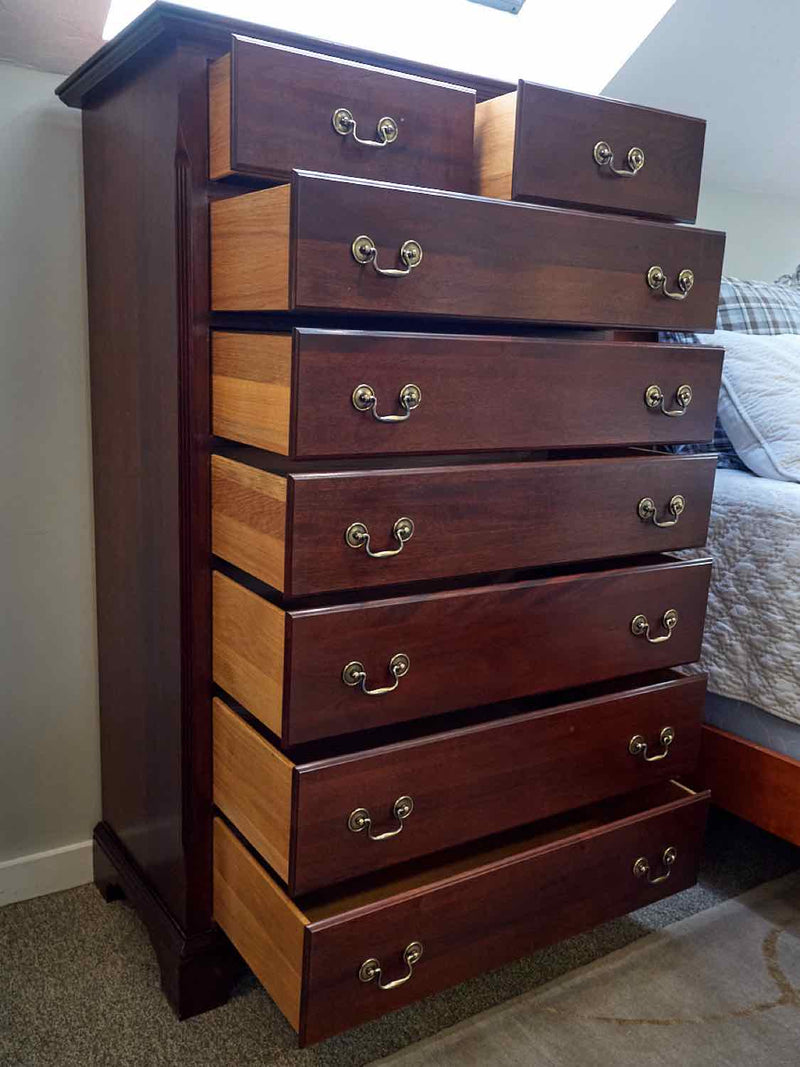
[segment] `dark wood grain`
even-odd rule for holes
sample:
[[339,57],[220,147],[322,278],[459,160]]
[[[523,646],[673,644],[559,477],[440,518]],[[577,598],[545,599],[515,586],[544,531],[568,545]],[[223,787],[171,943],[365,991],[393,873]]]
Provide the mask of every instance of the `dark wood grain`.
[[[288,745],[415,719],[450,710],[540,693],[693,661],[699,657],[711,560],[645,565],[374,601],[322,609],[293,609],[288,612],[290,650],[287,667],[282,739]],[[389,684],[388,661],[397,651],[409,655],[412,667],[393,693],[373,698],[342,683],[341,674],[346,663],[357,659],[365,665],[370,688]],[[677,610],[681,618],[669,641],[654,645],[631,634],[630,623],[635,614],[644,613],[660,635],[659,619],[669,607]]]
[[[595,208],[693,223],[696,216],[706,124],[703,120],[584,94],[567,92],[524,81],[519,83],[512,189],[512,197],[516,200]],[[626,170],[628,149],[635,146],[644,149],[646,165],[632,178],[619,178],[595,163],[592,155],[595,144],[603,139],[614,149],[614,166]]]
[[[641,328],[714,331],[724,244],[724,234],[628,218],[608,216],[319,175],[295,171],[292,180],[291,272],[288,307],[292,310],[356,312]],[[378,249],[378,266],[397,268],[401,244],[412,237],[423,247],[423,261],[406,277],[394,278],[378,275],[371,264],[359,264],[350,252],[355,237],[369,234]],[[225,266],[228,290],[236,279],[243,295],[250,291],[261,261],[277,254],[267,246],[256,256],[237,257],[235,240],[228,243]],[[687,267],[694,271],[695,285],[684,301],[671,300],[647,287],[646,274],[651,266],[660,264],[674,290],[678,272]],[[212,305],[215,310],[266,311],[275,309],[252,306],[244,298],[228,309],[214,295],[214,263],[212,267]],[[225,226],[227,201],[212,218],[212,229]],[[243,201],[254,206],[272,190],[247,194]]]
[[174,183],[178,102],[174,92],[177,61],[173,54],[157,62],[147,75],[86,112],[83,120],[93,444],[94,456],[94,502],[101,730],[103,815],[182,926],[187,920],[187,888],[182,846],[181,617],[178,369],[176,287],[176,215],[174,202],[158,190]]
[[[109,90],[83,115],[94,464],[94,494],[101,722],[103,824],[131,858],[168,922],[185,938],[206,937],[211,926],[210,553],[208,275],[206,53],[187,45],[159,55],[139,69],[139,77]],[[192,960],[188,986],[181,976],[185,962],[166,951],[161,958],[165,988],[179,1014],[207,1009],[228,993],[217,981],[214,956]]]
[[800,761],[758,745],[744,738],[710,726],[702,728],[702,749],[696,779],[712,789],[715,804],[800,847]]
[[[312,922],[306,930],[305,992],[300,1035],[302,1044],[308,1044],[412,1002],[609,919],[689,887],[695,882],[707,810],[708,794],[679,796],[678,787],[663,788],[655,801],[658,806],[632,813],[636,800],[627,802],[628,813],[605,825],[592,825],[571,835],[499,859],[459,877],[400,893],[379,905]],[[367,958],[377,957],[385,969],[385,981],[403,975],[402,951],[413,940],[421,941],[425,950],[409,982],[388,993],[357,981],[358,968]],[[631,873],[635,860],[643,855],[660,874],[660,857],[670,844],[677,849],[678,857],[667,881],[654,887]]]
[[[391,334],[299,328],[294,331],[293,376],[288,454],[295,458],[623,445],[711,440],[713,433],[722,358],[722,350],[693,346],[577,340],[503,338],[423,334]],[[418,384],[423,400],[405,423],[381,424],[368,412],[357,412],[351,401],[353,389],[361,383],[370,384],[378,397],[378,414],[403,414],[397,397],[405,383]],[[666,407],[675,409],[675,390],[683,383],[692,385],[693,398],[683,417],[669,417],[646,406],[643,395],[648,386],[658,383],[664,392]],[[237,435],[245,443],[260,444],[268,411],[261,412],[253,384],[252,428]],[[243,381],[239,384],[244,395],[250,383]]]
[[[288,596],[302,596],[329,591],[371,587],[701,546],[705,543],[716,464],[716,456],[633,453],[623,456],[367,470],[329,470],[289,473],[285,544],[275,546],[272,497],[250,487],[252,467],[223,460],[228,491],[214,496],[215,554],[275,587],[277,573],[283,575],[282,591]],[[353,522],[363,523],[369,531],[372,551],[397,550],[393,524],[404,516],[414,521],[414,534],[396,555],[377,559],[348,544],[344,534]],[[667,507],[674,495],[683,495],[687,506],[674,525],[663,529],[641,519],[636,507],[647,496],[657,504],[659,521],[674,521]],[[269,488],[283,481],[265,473]],[[223,522],[233,533],[223,539]]]
[[[693,771],[697,761],[705,688],[705,676],[675,676],[671,681],[626,688],[621,682],[616,693],[529,713],[523,712],[475,726],[331,759],[296,765],[293,862],[288,881],[290,894],[297,895],[612,796]],[[376,834],[397,827],[391,811],[398,796],[412,795],[415,807],[399,836],[376,843],[347,829],[349,812],[364,806],[371,812]],[[675,739],[664,760],[649,763],[629,753],[628,744],[636,733],[645,736],[651,755],[663,750],[658,739],[665,725],[675,728]]]
[[[287,571],[286,594],[301,595],[331,590],[380,585],[676,549],[705,544],[716,465],[716,456],[655,456],[506,463],[385,472],[360,472],[328,477],[290,474],[291,502],[290,518],[291,556]],[[364,522],[370,531],[373,551],[398,547],[391,534],[395,520],[409,515],[416,531],[396,557],[370,559],[364,550],[349,548],[343,533],[353,521]],[[661,520],[672,520],[666,506],[674,494],[683,494],[687,506],[676,525],[664,530],[640,519],[636,506],[644,496],[655,500]]]
[[[265,176],[275,180],[288,180],[294,167],[471,193],[475,93],[469,90],[276,45],[234,36],[232,40],[230,86],[232,105],[231,171]],[[357,131],[360,138],[375,139],[378,120],[387,115],[395,119],[400,129],[396,142],[381,149],[358,145],[352,137],[339,135],[332,126],[332,112],[341,107],[349,108],[357,122]]]

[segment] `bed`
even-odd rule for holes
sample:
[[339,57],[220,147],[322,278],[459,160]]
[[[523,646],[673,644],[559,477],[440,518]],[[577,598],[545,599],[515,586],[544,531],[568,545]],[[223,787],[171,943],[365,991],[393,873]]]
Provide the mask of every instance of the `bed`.
[[[715,558],[701,665],[709,677],[700,773],[703,784],[711,788],[714,803],[800,846],[800,482],[758,476],[744,467],[719,421],[714,444],[721,453],[716,477],[707,550]],[[746,334],[800,334],[800,266],[796,274],[773,284],[723,279],[717,328]],[[695,344],[708,338],[671,337]]]

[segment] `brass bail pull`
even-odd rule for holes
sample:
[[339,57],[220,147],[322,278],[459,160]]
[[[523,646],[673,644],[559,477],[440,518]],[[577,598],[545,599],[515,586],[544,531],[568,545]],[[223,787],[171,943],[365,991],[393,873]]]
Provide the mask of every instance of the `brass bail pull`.
[[360,235],[354,239],[351,245],[351,252],[354,259],[362,266],[371,263],[376,273],[389,277],[406,277],[421,263],[423,256],[423,251],[421,246],[417,241],[410,239],[403,242],[399,251],[400,260],[404,265],[403,269],[395,268],[382,268],[377,265],[377,247],[372,238],[366,235]]
[[407,968],[407,973],[399,979],[384,983],[382,976],[382,970],[378,958],[371,958],[365,961],[359,969],[358,976],[360,981],[366,983],[376,980],[379,988],[384,991],[388,991],[403,985],[412,977],[414,965],[420,960],[423,954],[423,946],[421,942],[415,940],[407,946],[403,953],[403,961]]
[[676,408],[665,408],[665,396],[658,383],[647,386],[644,396],[645,405],[651,410],[659,410],[663,414],[670,417],[683,417],[693,397],[693,390],[689,384],[681,384],[676,391],[675,396]]
[[388,665],[389,675],[394,679],[391,685],[374,689],[367,689],[367,674],[363,663],[359,661],[351,661],[343,669],[341,678],[344,684],[352,687],[359,686],[362,692],[370,696],[381,696],[392,692],[398,688],[400,679],[410,671],[410,659],[405,653],[397,652],[391,658]]
[[397,555],[402,551],[406,543],[412,538],[415,528],[413,521],[407,517],[401,517],[394,522],[392,529],[392,535],[398,546],[397,548],[374,551],[371,547],[371,536],[367,526],[361,522],[351,523],[345,531],[345,541],[348,546],[355,549],[364,548],[367,555],[376,559],[389,557]]
[[668,509],[673,518],[668,520],[659,520],[657,516],[657,508],[653,499],[649,497],[641,498],[637,506],[637,512],[640,519],[644,522],[650,522],[655,526],[661,528],[668,528],[676,525],[686,506],[685,498],[679,494],[674,494],[669,502]]
[[596,143],[593,150],[593,159],[598,166],[619,177],[626,178],[635,177],[645,164],[645,152],[639,147],[633,146],[628,150],[627,157],[628,169],[619,169],[614,166],[614,156],[613,151],[609,143],[601,140]]
[[636,859],[633,866],[633,873],[636,878],[645,878],[649,884],[654,886],[666,882],[670,877],[673,866],[677,859],[677,849],[673,846],[668,846],[662,853],[661,862],[664,869],[664,873],[655,877],[652,876],[649,861],[643,856]]
[[373,841],[381,841],[395,837],[402,832],[405,821],[413,811],[414,807],[413,799],[409,796],[401,796],[395,800],[392,811],[399,824],[396,828],[377,834],[373,832],[372,818],[368,808],[358,808],[351,812],[347,822],[348,828],[351,832],[359,833],[367,829],[369,839]]
[[357,134],[357,123],[351,111],[347,108],[342,107],[336,109],[332,115],[332,125],[336,132],[344,137],[351,135],[354,141],[363,146],[375,148],[384,148],[395,142],[399,134],[399,129],[397,121],[388,115],[379,119],[377,125],[377,140],[363,139]]
[[659,762],[668,756],[670,747],[676,736],[674,728],[667,726],[661,730],[659,739],[662,746],[662,751],[652,755],[648,755],[648,745],[644,736],[639,734],[633,736],[629,743],[628,750],[631,755],[642,758],[646,762]]
[[654,265],[649,268],[646,277],[647,283],[650,289],[660,293],[664,296],[674,300],[684,300],[692,289],[695,281],[693,271],[687,268],[681,270],[677,277],[679,291],[672,291],[667,288],[667,277],[661,266]]
[[384,423],[394,423],[406,421],[421,402],[421,388],[413,383],[405,384],[399,391],[399,402],[404,414],[378,415],[377,410],[377,396],[374,390],[370,385],[362,383],[354,389],[351,397],[352,405],[357,411],[370,412],[376,421]]
[[668,633],[653,638],[650,633],[650,625],[646,616],[642,614],[637,615],[631,620],[630,628],[633,635],[638,637],[643,635],[649,643],[661,643],[669,640],[678,622],[678,612],[672,608],[664,612],[661,619],[661,624]]

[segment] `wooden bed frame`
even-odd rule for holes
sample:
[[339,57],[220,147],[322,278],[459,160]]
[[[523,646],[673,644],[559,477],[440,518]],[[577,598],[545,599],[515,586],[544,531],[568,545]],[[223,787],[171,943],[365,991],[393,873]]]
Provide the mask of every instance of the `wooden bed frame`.
[[706,725],[702,731],[702,747],[697,780],[710,789],[713,803],[800,847],[800,761],[773,751],[731,733]]

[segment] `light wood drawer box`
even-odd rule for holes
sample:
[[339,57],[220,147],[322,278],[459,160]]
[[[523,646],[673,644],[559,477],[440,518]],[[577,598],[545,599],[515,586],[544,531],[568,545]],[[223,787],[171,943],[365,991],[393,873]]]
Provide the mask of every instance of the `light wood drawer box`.
[[[622,456],[491,463],[468,463],[455,466],[384,467],[370,471],[330,468],[281,474],[220,455],[212,456],[212,549],[214,554],[289,596],[297,596],[660,551],[699,546],[705,544],[717,456],[631,452]],[[251,461],[270,463],[263,453],[249,452]],[[394,553],[377,559],[366,551]]]
[[[715,325],[725,234],[647,221],[579,212],[295,171],[290,184],[217,201],[211,207],[212,308],[216,311],[329,311],[442,317],[713,332]],[[412,268],[399,254],[408,241],[418,242],[423,255]],[[661,267],[664,285],[685,299],[670,299],[650,271]],[[682,271],[693,272],[692,290],[682,293],[677,280]],[[364,237],[370,237],[377,255],[366,259]],[[402,277],[381,275],[377,270],[410,270]]]
[[[695,880],[707,812],[708,795],[668,782],[489,841],[481,850],[467,848],[389,873],[344,895],[333,890],[294,904],[235,833],[218,818],[214,828],[214,916],[306,1045],[401,1007],[595,925],[692,886]],[[375,965],[363,967],[369,960],[377,961],[384,984],[409,975],[408,981],[387,991],[379,989]],[[421,953],[409,965],[406,954],[411,945],[421,945]]]
[[[218,571],[213,574],[213,676],[216,683],[271,730],[285,746],[412,720],[453,710],[543,693],[696,661],[700,653],[711,560],[680,561],[657,556],[651,561],[553,576],[328,606],[283,609]],[[344,669],[355,662],[364,666],[364,688],[397,686],[380,696],[366,696],[357,677]],[[657,644],[632,631],[633,619],[645,615],[653,638],[668,637]],[[411,665],[400,678],[389,666],[402,654]],[[679,620],[672,630],[665,629],[664,614],[673,609]]]
[[[213,431],[216,435],[294,458],[554,448],[709,441],[713,434],[723,350],[699,346],[480,336],[297,329],[290,334],[215,331],[212,340],[213,371],[212,388]],[[375,400],[353,397],[360,386],[368,386]],[[406,417],[404,421],[381,422],[386,417]]]
[[706,124],[699,119],[520,81],[517,91],[483,102],[476,109],[475,166],[475,191],[482,196],[602,210],[688,222],[696,218]]
[[[233,35],[230,52],[209,66],[210,175],[214,180],[238,173],[285,181],[296,168],[471,192],[475,95],[473,90],[271,43]],[[378,125],[388,117],[395,126],[382,133]],[[354,132],[360,140],[388,142],[379,147],[357,143]]]
[[289,760],[219,698],[214,701],[214,801],[286,884],[289,895],[295,896],[406,861],[693,771],[698,758],[706,676],[665,672],[639,681],[596,687],[571,701],[528,701],[491,706],[480,713],[475,724],[365,750],[326,758]]

